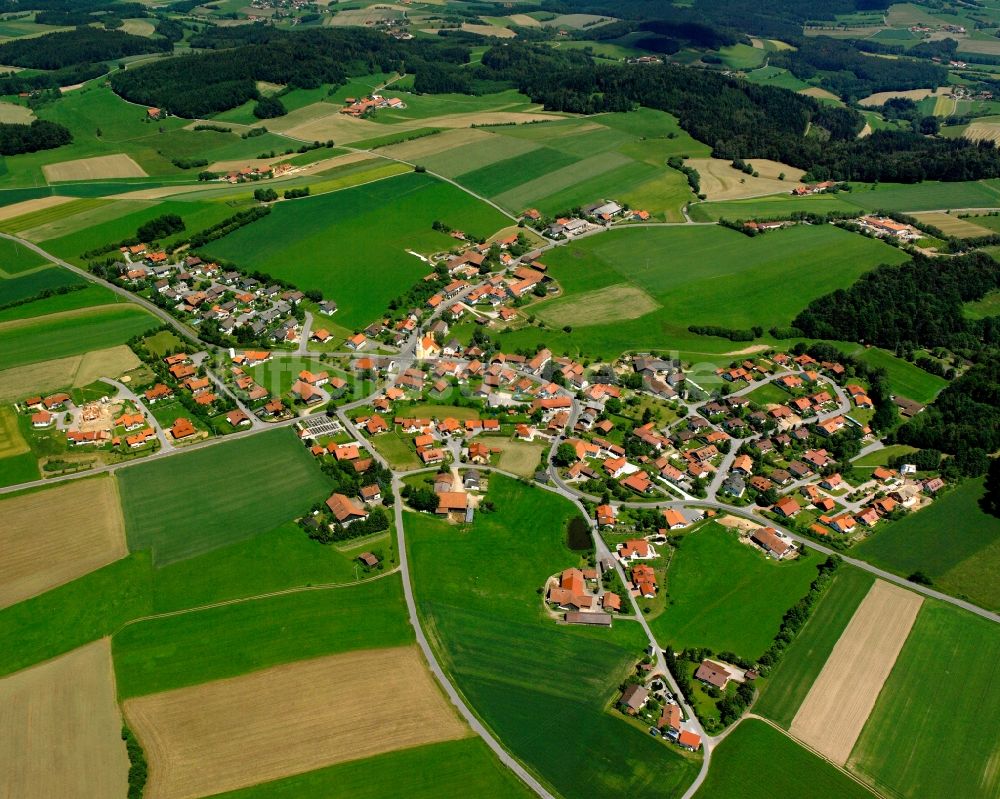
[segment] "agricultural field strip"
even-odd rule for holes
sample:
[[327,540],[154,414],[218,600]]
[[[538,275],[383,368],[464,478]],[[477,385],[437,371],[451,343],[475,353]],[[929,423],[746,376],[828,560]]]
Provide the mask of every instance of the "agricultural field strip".
[[122,517],[117,490],[113,478],[101,478],[73,482],[47,490],[4,500],[0,505],[0,514],[5,522],[0,527],[0,609],[60,585],[127,555]]
[[11,797],[124,797],[127,792],[128,759],[120,733],[121,721],[115,695],[114,679],[109,639],[104,638],[49,661],[18,672],[0,680],[0,761],[4,764],[3,795]]
[[465,737],[470,733],[437,689],[415,646],[381,650],[361,650],[282,665],[238,677],[126,700],[124,711],[146,748],[151,778],[145,794],[148,799],[175,799],[212,794],[406,747]]
[[923,601],[919,595],[882,581],[877,581],[854,614],[795,716],[790,727],[791,734],[807,743],[835,763],[843,765],[847,760],[907,637]]

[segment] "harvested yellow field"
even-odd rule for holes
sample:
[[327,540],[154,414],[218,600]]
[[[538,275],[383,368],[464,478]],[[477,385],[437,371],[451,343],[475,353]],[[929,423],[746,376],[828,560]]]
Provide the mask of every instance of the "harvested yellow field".
[[471,143],[484,143],[492,138],[492,134],[482,130],[468,128],[449,130],[439,133],[384,147],[378,149],[378,154],[409,161],[430,156]]
[[[730,200],[790,192],[801,179],[804,171],[779,162],[762,159],[752,159],[748,161],[758,173],[759,177],[754,177],[732,167],[730,162],[724,159],[704,158],[687,159],[687,165],[699,171],[701,190],[709,200]],[[786,177],[783,181],[777,178],[782,174]]]
[[147,176],[144,170],[130,157],[125,153],[66,161],[43,166],[43,172],[48,182],[94,180],[92,179],[143,177]]
[[611,323],[617,320],[637,318],[660,308],[659,303],[649,295],[637,287],[630,285],[617,285],[584,293],[563,301],[557,300],[547,307],[544,305],[535,313],[548,324],[560,327],[567,325],[581,326]]
[[797,93],[819,99],[825,99],[838,101],[841,99],[836,95],[829,91],[819,87],[810,87],[799,90]]
[[514,24],[523,27],[541,27],[541,23],[534,18],[526,14],[522,14],[521,13],[508,15],[507,18]]
[[907,637],[922,603],[920,595],[878,579],[855,612],[795,716],[789,729],[790,733],[835,763],[842,765],[846,762]]
[[988,140],[996,144],[1000,141],[1000,122],[989,122],[977,121],[969,124],[962,134],[964,138],[974,141]]
[[[134,353],[125,344],[114,347],[93,351],[84,355],[72,356],[12,368],[0,371],[0,403],[18,400],[32,394],[46,393],[57,389],[86,385],[101,377],[114,378],[138,366],[139,362]],[[64,314],[52,314],[53,318]],[[66,314],[78,313],[71,311]]]
[[515,32],[507,28],[493,25],[482,25],[467,23],[463,23],[461,27],[462,31],[488,37],[505,38],[513,38],[516,36]]
[[0,680],[0,763],[4,763],[0,795],[14,799],[42,799],[46,797],[65,799],[95,799],[99,797],[125,797],[127,793],[128,757],[120,735],[121,721],[116,700],[109,639],[102,639],[55,659]]
[[239,160],[215,161],[206,168],[209,171],[220,173],[227,173],[233,171],[238,171],[244,168],[261,168],[274,163],[278,163],[286,158],[251,158]]
[[123,30],[129,34],[140,36],[152,37],[154,33],[154,24],[147,19],[135,18],[137,19],[128,19],[124,20]]
[[989,229],[976,224],[970,219],[962,219],[947,213],[939,212],[923,212],[911,214],[922,222],[936,227],[949,235],[962,238],[990,235],[994,232]]
[[144,746],[150,769],[145,799],[190,799],[259,783],[333,764],[429,743],[460,738],[470,734],[435,684],[416,646],[352,652],[279,666],[239,677],[127,700],[124,713]]
[[327,105],[329,109],[327,114],[285,129],[281,131],[289,136],[309,141],[325,141],[331,139],[340,144],[367,138],[372,138],[394,132],[386,129],[383,125],[363,119],[356,119],[338,112],[335,107]]
[[0,529],[0,608],[6,607],[70,581],[127,555],[122,514],[115,480],[109,477],[75,480],[60,486],[0,501],[0,515],[5,520]]
[[76,201],[77,198],[61,196],[47,196],[16,203],[0,208],[0,221],[11,219],[67,203]]
[[860,106],[875,107],[883,105],[886,101],[892,98],[907,98],[916,102],[934,94],[934,90],[928,88],[926,89],[900,90],[896,91],[887,91],[875,93],[859,101]]
[[12,407],[0,406],[0,458],[14,457],[28,452],[30,448],[19,429],[17,416]]
[[465,128],[474,125],[506,125],[511,123],[520,124],[531,122],[552,121],[568,118],[565,114],[533,112],[513,112],[495,111],[461,114],[428,118],[420,121],[419,127]]
[[0,123],[9,124],[30,124],[35,118],[35,116],[30,108],[18,104],[6,102],[0,102]]

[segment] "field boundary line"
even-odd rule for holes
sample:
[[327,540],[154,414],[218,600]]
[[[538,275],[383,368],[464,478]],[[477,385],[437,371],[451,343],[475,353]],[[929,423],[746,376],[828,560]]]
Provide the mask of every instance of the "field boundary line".
[[[857,775],[848,770],[843,766],[838,764],[813,748],[773,721],[755,713],[751,712],[741,718],[740,723],[748,718],[758,720],[774,728],[799,745],[833,767],[880,799],[889,799],[886,795],[881,793],[877,788],[865,782]],[[727,735],[738,726],[736,723],[730,730]]]
[[370,578],[347,583],[329,583],[313,585],[299,586],[245,597],[241,597],[198,606],[139,617],[126,621],[109,635],[113,637],[126,628],[139,623],[190,614],[223,607],[282,596],[311,591],[319,591],[353,587],[368,584],[395,574],[401,570],[397,567]]

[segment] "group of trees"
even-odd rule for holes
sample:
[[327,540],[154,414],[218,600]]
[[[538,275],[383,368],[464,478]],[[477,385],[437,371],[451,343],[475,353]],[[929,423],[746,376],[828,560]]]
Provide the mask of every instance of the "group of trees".
[[952,455],[954,465],[961,474],[975,476],[984,474],[990,466],[988,454],[1000,450],[1000,356],[994,351],[943,390],[932,404],[896,431],[896,441],[929,450],[935,450]]
[[169,52],[173,44],[164,40],[132,35],[124,32],[84,26],[71,31],[62,31],[41,36],[15,39],[0,45],[0,63],[35,69],[55,70],[78,65],[89,65],[146,53]]
[[980,251],[952,258],[929,258],[918,254],[913,260],[898,266],[883,265],[864,275],[853,285],[814,300],[793,321],[793,325],[809,337],[855,341],[895,349],[898,343],[906,341],[926,347],[977,348],[981,342],[996,343],[1000,340],[1000,326],[996,318],[976,321],[965,319],[962,304],[980,299],[990,291],[1000,288],[1000,264]]
[[140,241],[147,242],[162,239],[185,229],[185,224],[182,218],[176,214],[164,214],[153,219],[138,227],[136,235]]
[[0,155],[6,156],[55,148],[72,142],[72,136],[68,128],[58,123],[37,119],[28,124],[16,124],[4,123],[0,124]]

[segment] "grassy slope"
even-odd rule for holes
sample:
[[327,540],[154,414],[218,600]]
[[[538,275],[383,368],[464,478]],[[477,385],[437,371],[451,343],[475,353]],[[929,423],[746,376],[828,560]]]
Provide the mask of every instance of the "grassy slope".
[[[347,327],[364,326],[381,313],[392,299],[405,291],[429,272],[426,264],[405,252],[406,248],[425,253],[449,248],[453,239],[430,228],[437,218],[474,236],[489,236],[508,222],[503,216],[453,186],[420,174],[408,174],[371,184],[297,202],[279,204],[268,217],[208,246],[211,255],[237,262],[249,269],[258,269],[294,283],[302,290],[318,289],[341,306],[337,321]],[[365,279],[376,274],[379,280]]]
[[33,251],[28,249],[22,244],[5,239],[0,239],[0,270],[10,275],[18,273],[45,264],[46,260]]
[[388,795],[405,797],[409,799],[462,799],[488,796],[497,799],[527,799],[534,796],[506,767],[500,765],[480,739],[474,738],[412,748],[338,765],[219,795],[214,799],[382,799]]
[[[471,531],[449,526],[428,516],[408,514],[406,519],[419,612],[442,662],[477,712],[510,750],[566,797],[678,796],[694,777],[697,761],[682,757],[605,710],[626,670],[640,655],[645,642],[637,625],[619,622],[611,631],[558,626],[544,615],[537,590],[549,575],[579,561],[564,543],[566,520],[575,513],[570,505],[552,495],[494,475],[489,494],[502,511],[496,515],[478,514]],[[572,745],[566,745],[566,731],[572,731]]]
[[155,318],[135,305],[123,305],[118,308],[96,310],[90,313],[56,320],[38,319],[31,323],[0,331],[0,369],[79,354],[121,344],[136,335],[157,326]]
[[271,529],[307,511],[314,503],[327,498],[330,485],[298,441],[288,430],[276,430],[123,470],[119,479],[130,549],[151,549],[157,565],[181,560]]
[[713,754],[712,764],[706,781],[695,795],[696,799],[769,799],[780,796],[807,796],[811,799],[859,799],[873,796],[870,792],[846,775],[763,721],[750,719],[741,723],[723,742]]
[[1000,716],[1000,694],[997,690],[997,664],[1000,659],[1000,630],[996,624],[939,602],[926,600],[849,760],[849,765],[874,780],[876,785],[895,796],[910,797],[952,796],[957,797],[996,797],[1000,791],[1000,738],[996,734],[995,720]]
[[873,575],[858,569],[842,566],[824,597],[815,608],[812,616],[795,640],[786,650],[780,663],[770,674],[759,698],[753,708],[754,712],[767,717],[787,728],[854,612],[874,582]]
[[[85,285],[83,279],[61,268],[50,266],[27,273],[12,277],[8,279],[0,279],[0,305],[21,302],[36,296],[44,290],[55,291],[59,289]],[[0,269],[4,262],[0,261]]]
[[716,524],[709,524],[684,538],[672,561],[667,578],[668,608],[650,624],[662,645],[681,649],[691,647],[707,647],[716,651],[732,651],[752,661],[762,655],[777,632],[784,612],[807,592],[809,585],[816,575],[815,567],[820,558],[812,556],[785,563],[768,560],[753,548],[739,543],[736,534]]
[[222,606],[191,613],[144,621],[121,629],[112,639],[119,697],[126,698],[234,676],[282,663],[357,649],[399,646],[413,641],[413,632],[406,618],[400,577],[394,575],[368,584],[321,591],[307,591]]
[[693,323],[743,328],[758,324],[764,327],[787,324],[810,299],[851,284],[859,275],[882,262],[899,262],[906,257],[889,246],[828,227],[799,227],[752,239],[722,227],[699,227],[619,230],[562,247],[546,255],[549,271],[563,286],[564,297],[539,305],[536,313],[544,319],[547,307],[555,311],[573,303],[575,295],[628,282],[653,296],[662,308],[637,318],[606,324],[575,326],[572,332],[529,328],[502,336],[505,347],[529,346],[542,339],[556,352],[584,350],[595,356],[614,356],[626,349],[677,349],[694,352],[721,353],[740,347],[729,340],[692,334],[686,328]]
[[0,311],[0,323],[17,319],[25,319],[98,305],[122,303],[126,301],[103,286],[89,285],[86,288],[37,300]]
[[883,568],[906,576],[919,569],[931,577],[937,588],[993,610],[1000,609],[1000,585],[996,578],[1000,564],[1000,520],[983,512],[977,504],[984,491],[981,480],[967,480],[936,501],[931,506],[885,528],[857,546],[854,554]]

